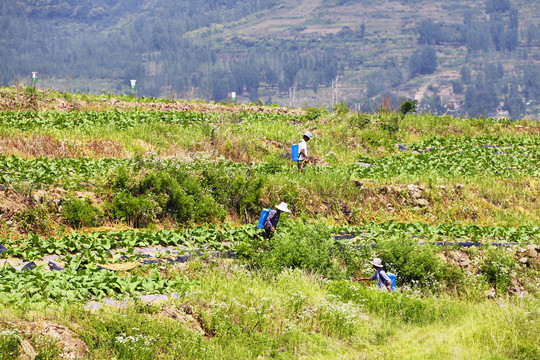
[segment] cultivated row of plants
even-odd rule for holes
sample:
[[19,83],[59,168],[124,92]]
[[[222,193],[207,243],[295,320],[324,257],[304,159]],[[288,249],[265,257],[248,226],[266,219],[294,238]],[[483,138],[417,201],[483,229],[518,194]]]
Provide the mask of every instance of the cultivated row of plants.
[[[310,166],[311,170],[320,173],[328,171],[343,171],[349,176],[353,171],[357,177],[380,177],[389,178],[401,175],[411,175],[430,174],[448,177],[488,175],[502,177],[530,176],[535,177],[540,175],[540,137],[529,137],[510,143],[501,137],[482,140],[460,139],[441,142],[437,140],[415,144],[410,148],[429,149],[421,153],[408,152],[385,157],[376,161],[362,156],[361,161],[372,163],[370,167],[361,165],[339,166],[330,169],[319,166]],[[168,168],[177,167],[202,168],[210,165],[193,162],[185,164],[172,160],[164,161],[159,159],[145,160],[140,158],[134,159],[121,159],[63,158],[55,159],[41,158],[26,160],[16,156],[0,155],[0,166],[3,170],[0,174],[0,183],[7,185],[22,182],[34,184],[48,184],[74,178],[78,181],[88,181],[90,177],[103,176],[120,165],[139,166],[142,159],[145,164],[160,162],[159,166]],[[262,174],[281,173],[291,173],[290,166],[283,161],[272,163],[259,163],[254,165],[236,164],[223,162],[216,167],[223,171],[232,171],[241,169]]]
[[[224,161],[218,162],[198,161],[182,162],[157,158],[107,159],[45,159],[24,160],[18,157],[0,157],[5,170],[0,176],[4,180],[2,185],[30,193],[29,200],[34,206],[14,215],[21,231],[47,233],[50,226],[44,223],[48,220],[67,224],[75,228],[100,226],[111,222],[121,222],[135,228],[145,228],[163,222],[183,227],[199,224],[210,223],[218,224],[226,220],[245,224],[256,220],[262,208],[285,200],[301,219],[318,211],[323,204],[328,208],[327,214],[348,214],[352,216],[370,204],[371,199],[382,191],[376,184],[357,189],[349,180],[355,175],[352,171],[356,166],[337,166],[333,167],[309,166],[302,175],[285,164],[264,163],[249,165]],[[357,166],[363,176],[385,176],[392,171],[399,172],[399,176],[408,175],[406,171],[396,167],[384,168],[375,164],[372,168]],[[415,207],[406,188],[399,196],[378,200],[384,206],[390,201],[406,208]],[[69,190],[62,194],[40,195],[36,198],[31,195],[36,188],[50,189],[55,192],[54,186]],[[430,201],[437,201],[439,195],[431,193],[438,191],[436,187],[426,193]],[[458,191],[461,197],[466,192],[456,189],[447,191],[454,193]],[[375,172],[379,167],[382,174]],[[534,192],[532,187],[527,194]],[[493,194],[489,196],[507,196]],[[473,195],[466,195],[465,200]]]
[[44,158],[40,158],[28,160],[15,156],[0,155],[0,184],[8,186],[26,183],[36,187],[46,184],[51,184],[55,183],[60,184],[64,183],[68,186],[76,186],[82,182],[87,182],[91,179],[95,179],[105,176],[121,164],[126,163],[126,160],[121,159],[109,158],[96,159],[90,158],[60,158],[56,159]]
[[61,301],[66,303],[106,298],[124,298],[136,295],[147,294],[160,294],[186,291],[189,287],[189,282],[184,279],[167,280],[160,276],[158,272],[154,271],[148,276],[129,274],[121,274],[101,269],[95,265],[87,264],[82,266],[67,266],[61,271],[45,271],[40,267],[31,270],[19,271],[9,265],[0,269],[0,274],[3,280],[0,286],[0,295],[4,301],[17,304],[21,306],[28,303],[51,302]]
[[[491,148],[504,148],[509,147],[511,148],[515,146],[522,147],[528,147],[529,146],[536,147],[540,145],[540,136],[495,136],[486,135],[473,137],[468,136],[464,137],[435,137],[418,142],[410,145],[410,148],[416,150],[427,150],[431,148],[444,148],[449,151],[456,150],[460,150],[471,147],[477,146]],[[496,149],[496,151],[501,151],[501,149]]]
[[[383,260],[386,268],[397,275],[398,284],[406,294],[408,290],[430,293],[449,293],[461,296],[481,297],[492,286],[501,294],[506,293],[514,277],[526,283],[525,276],[534,275],[534,265],[520,264],[514,260],[514,248],[476,248],[466,250],[471,258],[476,258],[476,268],[465,271],[443,261],[437,253],[450,251],[456,248],[443,248],[426,245],[419,246],[415,239],[405,239],[398,234],[379,242],[377,247],[372,247],[370,241],[365,241],[363,247],[353,247],[333,239],[331,228],[321,225],[306,225],[295,223],[285,227],[282,232],[268,243],[259,236],[251,236],[257,231],[252,228],[236,230],[244,240],[234,246],[238,260],[250,268],[279,273],[287,269],[298,269],[311,272],[330,280],[342,277],[351,277],[370,275],[372,271],[369,261],[376,256]],[[114,297],[148,293],[183,292],[191,289],[184,277],[176,275],[171,277],[156,271],[143,270],[124,276],[98,268],[95,264],[105,258],[104,253],[119,246],[142,246],[149,244],[170,243],[164,240],[168,237],[189,241],[185,233],[164,232],[158,233],[144,233],[125,232],[102,234],[76,234],[57,241],[58,246],[50,239],[42,239],[31,236],[20,245],[35,247],[37,251],[33,255],[69,251],[82,251],[74,256],[64,256],[65,266],[63,271],[43,272],[40,267],[19,272],[7,264],[0,271],[3,280],[0,286],[0,294],[10,294],[10,301],[30,300],[48,301],[61,299],[72,301],[110,296]],[[216,229],[194,230],[212,234]],[[470,287],[474,281],[479,285],[474,291]],[[7,254],[16,254],[17,250],[8,250]],[[263,244],[267,249],[261,251]]]
[[142,231],[132,230],[127,230],[115,232],[103,231],[88,233],[74,232],[61,238],[49,237],[41,237],[32,233],[25,237],[17,240],[8,238],[1,239],[0,242],[8,249],[2,253],[2,257],[18,257],[29,261],[53,254],[62,255],[72,253],[83,253],[94,252],[103,258],[111,258],[110,250],[124,249],[125,253],[132,254],[135,247],[164,246],[183,246],[187,249],[202,248],[206,250],[224,250],[229,247],[223,243],[230,242],[242,242],[260,235],[261,231],[254,225],[247,225],[240,227],[231,227],[221,230],[212,225],[204,227],[199,227],[181,230]]
[[[499,147],[495,145],[487,146],[478,145],[471,147],[461,147],[467,142],[452,143],[443,148],[437,148],[433,147],[422,153],[408,153],[390,156],[373,161],[371,167],[361,166],[356,166],[355,172],[358,177],[374,177],[393,178],[403,174],[408,175],[438,176],[449,177],[478,176],[517,177],[530,176],[535,177],[540,176],[540,146],[537,142],[540,137],[534,137],[525,149],[521,146],[528,141],[521,141],[516,144],[510,144],[504,143]],[[490,144],[497,144],[492,140]],[[425,148],[425,143],[420,146]]]
[[104,127],[116,129],[126,129],[141,125],[155,125],[159,124],[182,125],[202,125],[210,123],[233,122],[276,122],[297,122],[306,120],[305,115],[294,115],[273,113],[251,112],[245,112],[236,114],[226,113],[177,112],[145,111],[116,111],[54,112],[42,112],[0,111],[0,125],[5,127],[14,128],[25,131],[39,129],[57,129],[61,130],[80,129],[84,130],[99,127]]
[[[142,230],[127,230],[115,232],[101,231],[87,233],[75,232],[63,237],[42,237],[32,233],[22,239],[0,238],[0,243],[8,248],[2,253],[1,257],[16,257],[31,261],[50,254],[62,255],[72,253],[85,253],[94,252],[102,258],[110,258],[110,251],[120,249],[130,254],[135,247],[164,246],[181,246],[185,249],[205,248],[201,251],[234,249],[244,243],[248,243],[262,235],[262,231],[252,224],[238,227],[226,226],[220,229],[213,225],[183,229],[154,231]],[[420,242],[447,242],[449,247],[458,242],[474,242],[503,244],[507,242],[516,242],[522,245],[539,242],[540,238],[540,226],[524,226],[516,227],[465,225],[455,223],[431,225],[418,222],[410,223],[402,223],[388,221],[381,223],[367,223],[362,225],[336,226],[319,225],[321,230],[335,235],[335,244],[342,246],[358,244],[367,246],[381,244],[392,238],[400,238]],[[298,223],[287,219],[280,229],[280,234],[288,235]]]

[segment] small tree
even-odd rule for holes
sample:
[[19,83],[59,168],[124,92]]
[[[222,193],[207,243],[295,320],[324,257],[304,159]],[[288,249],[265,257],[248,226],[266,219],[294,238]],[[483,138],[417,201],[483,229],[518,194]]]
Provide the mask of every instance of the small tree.
[[421,75],[425,75],[434,73],[437,67],[437,58],[436,51],[431,47],[425,47],[415,51],[412,56],[409,63],[409,69],[412,78],[418,74]]

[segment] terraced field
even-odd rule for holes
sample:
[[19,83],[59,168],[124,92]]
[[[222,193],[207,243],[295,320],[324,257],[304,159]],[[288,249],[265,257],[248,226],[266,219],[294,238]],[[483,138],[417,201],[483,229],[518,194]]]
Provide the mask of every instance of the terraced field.
[[[171,358],[421,358],[537,358],[540,354],[538,337],[540,238],[540,123],[489,119],[458,119],[388,111],[377,114],[354,114],[344,110],[247,108],[240,111],[228,104],[189,104],[152,100],[152,107],[144,99],[124,98],[106,104],[98,97],[45,93],[2,89],[0,132],[0,358]],[[369,261],[381,257],[387,270],[396,274],[398,290],[390,294],[350,279],[373,274]],[[262,208],[274,206],[285,200],[293,212],[282,216],[276,236],[268,243],[255,225]],[[291,147],[307,129],[315,133],[308,145],[312,161],[300,175],[290,161]],[[65,110],[37,107],[32,111],[27,104],[66,103]],[[422,341],[411,339],[411,334],[422,334]],[[18,106],[8,106],[16,97]]]

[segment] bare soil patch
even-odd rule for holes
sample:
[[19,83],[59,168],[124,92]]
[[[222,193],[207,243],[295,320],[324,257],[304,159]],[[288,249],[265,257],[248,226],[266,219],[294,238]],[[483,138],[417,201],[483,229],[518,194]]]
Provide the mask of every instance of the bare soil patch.
[[22,350],[23,358],[33,358],[38,354],[32,343],[32,339],[36,336],[45,336],[56,341],[61,351],[60,358],[65,359],[79,359],[84,357],[88,350],[87,346],[82,340],[78,338],[76,333],[66,326],[47,321],[36,320],[32,321],[11,321],[7,324],[2,324],[2,327],[9,327],[21,331],[25,338],[22,345]]
[[32,199],[28,195],[20,193],[13,189],[9,188],[3,191],[0,191],[0,219],[7,220],[12,218],[14,214],[22,211],[32,206]]

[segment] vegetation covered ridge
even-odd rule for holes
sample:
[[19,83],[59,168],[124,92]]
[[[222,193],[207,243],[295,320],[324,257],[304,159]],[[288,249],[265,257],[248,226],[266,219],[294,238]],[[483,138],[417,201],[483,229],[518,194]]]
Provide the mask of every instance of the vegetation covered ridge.
[[285,107],[256,104],[242,104],[231,101],[227,103],[221,103],[202,101],[192,101],[188,102],[181,100],[161,98],[152,98],[137,97],[130,95],[114,95],[110,93],[102,95],[78,94],[48,90],[37,90],[32,87],[0,87],[0,110],[33,111],[57,111],[61,112],[72,111],[105,111],[109,110],[128,111],[132,110],[147,111],[158,111],[231,113],[253,112],[303,115],[302,109],[293,109]]

